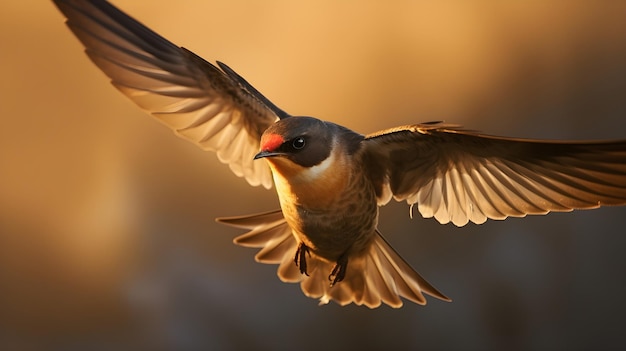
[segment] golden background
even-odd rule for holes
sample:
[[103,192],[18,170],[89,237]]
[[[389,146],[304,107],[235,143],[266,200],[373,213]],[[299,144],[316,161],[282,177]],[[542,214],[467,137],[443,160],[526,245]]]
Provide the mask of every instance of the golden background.
[[[498,221],[458,228],[419,218],[409,220],[407,205],[395,203],[381,210],[381,231],[411,264],[454,302],[431,301],[425,308],[407,303],[402,309],[323,306],[303,296],[298,286],[279,282],[274,267],[253,262],[254,251],[232,245],[231,241],[240,231],[214,224],[214,217],[252,213],[278,207],[274,192],[250,187],[209,154],[180,139],[124,98],[83,54],[81,46],[63,23],[64,19],[50,1],[3,1],[0,6],[0,348],[4,350],[89,350],[300,349],[523,349],[622,348],[626,346],[626,264],[625,207]],[[365,134],[396,125],[442,119],[489,133],[523,137],[579,139],[626,138],[626,2],[510,1],[425,2],[413,1],[208,1],[118,0],[113,3],[173,42],[190,49],[210,61],[224,61],[288,113],[328,119]]]

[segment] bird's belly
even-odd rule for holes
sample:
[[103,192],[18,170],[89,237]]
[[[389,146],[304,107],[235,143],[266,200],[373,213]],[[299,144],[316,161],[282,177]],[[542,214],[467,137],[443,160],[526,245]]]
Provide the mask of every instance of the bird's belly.
[[305,244],[314,254],[330,261],[336,261],[343,255],[359,253],[368,248],[370,241],[374,238],[378,217],[378,209],[375,194],[369,183],[359,182],[337,193],[332,202],[326,206],[319,208],[302,203],[298,203],[297,199],[281,199],[281,205],[286,219],[299,241]]

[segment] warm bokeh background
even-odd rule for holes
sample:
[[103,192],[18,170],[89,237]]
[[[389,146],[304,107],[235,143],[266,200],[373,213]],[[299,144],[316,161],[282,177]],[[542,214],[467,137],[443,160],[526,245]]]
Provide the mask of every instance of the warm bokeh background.
[[[253,262],[254,251],[230,244],[239,231],[214,224],[214,217],[269,210],[278,206],[274,192],[251,188],[212,156],[177,138],[118,93],[87,58],[51,1],[3,1],[0,5],[0,348],[6,350],[134,350],[265,349],[487,349],[594,349],[626,347],[626,234],[626,208],[610,208],[456,227],[422,219],[409,220],[407,205],[395,203],[382,210],[381,228],[393,245],[432,283],[454,299],[453,304],[433,300],[425,307],[408,304],[403,309],[323,306],[303,296],[297,286],[280,283],[273,267]],[[116,4],[174,42],[189,48],[209,60],[224,60],[286,111],[329,119],[364,133],[396,125],[442,119],[493,134],[529,137],[582,139],[626,138],[626,2],[520,2],[304,1],[193,1],[117,0]]]

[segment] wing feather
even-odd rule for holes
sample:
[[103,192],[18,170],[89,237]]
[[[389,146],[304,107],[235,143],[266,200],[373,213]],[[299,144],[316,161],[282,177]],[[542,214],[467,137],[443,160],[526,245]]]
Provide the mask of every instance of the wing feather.
[[363,161],[373,174],[383,174],[373,180],[378,190],[380,205],[390,200],[389,192],[398,200],[405,200],[410,204],[416,204],[421,214],[428,218],[433,217],[442,223],[452,222],[459,227],[469,222],[482,223],[488,218],[503,219],[509,216],[523,217],[529,214],[543,214],[553,211],[566,211],[595,208],[604,205],[626,205],[626,141],[551,141],[496,137],[463,130],[457,126],[433,123],[400,127],[367,136],[364,142]]
[[261,133],[279,118],[289,117],[225,64],[218,62],[219,68],[202,59],[190,51],[175,45],[124,13],[106,1],[54,0],[55,4],[66,17],[68,26],[82,43],[89,58],[108,76],[115,87],[139,106],[151,114],[181,137],[194,143],[204,149],[217,152],[220,162],[227,163],[236,175],[244,178],[252,185],[262,185],[267,188],[272,187],[272,179],[268,165],[251,162],[258,149]]

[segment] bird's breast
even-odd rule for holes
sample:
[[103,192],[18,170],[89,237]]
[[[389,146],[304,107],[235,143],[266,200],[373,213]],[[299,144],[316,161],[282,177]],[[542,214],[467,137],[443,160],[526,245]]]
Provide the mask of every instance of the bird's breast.
[[372,184],[359,166],[332,154],[327,160],[316,166],[305,169],[298,169],[296,164],[285,167],[279,163],[272,163],[272,169],[281,206],[286,219],[296,236],[318,255],[329,260],[337,260],[339,256],[351,250],[360,251],[367,247],[376,227],[378,215],[375,193]]
[[327,159],[316,165],[311,167],[303,167],[286,159],[277,158],[270,161],[272,172],[279,197],[281,202],[285,201],[301,205],[311,209],[321,209],[326,208],[336,201],[336,195],[344,190],[350,180],[353,170],[349,162],[337,155],[331,154]]

